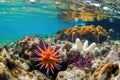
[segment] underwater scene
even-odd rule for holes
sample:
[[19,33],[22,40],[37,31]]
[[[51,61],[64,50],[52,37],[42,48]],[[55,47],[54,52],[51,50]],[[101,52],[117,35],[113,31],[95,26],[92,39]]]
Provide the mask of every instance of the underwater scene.
[[0,80],[120,80],[120,0],[0,0]]

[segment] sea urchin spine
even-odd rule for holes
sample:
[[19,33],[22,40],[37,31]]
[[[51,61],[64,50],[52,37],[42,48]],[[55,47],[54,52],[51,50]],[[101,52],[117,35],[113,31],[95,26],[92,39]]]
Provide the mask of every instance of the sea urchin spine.
[[36,58],[36,61],[39,61],[39,64],[35,66],[40,66],[40,69],[44,67],[45,67],[46,71],[47,70],[46,74],[49,74],[50,70],[53,74],[55,72],[53,71],[55,68],[58,69],[60,68],[59,62],[60,64],[60,59],[61,55],[59,53],[57,49],[56,51],[56,47],[54,48],[52,48],[50,44],[47,45],[47,47],[43,41],[43,48],[42,48],[39,46],[37,46],[37,48],[34,53],[38,55],[38,58]]

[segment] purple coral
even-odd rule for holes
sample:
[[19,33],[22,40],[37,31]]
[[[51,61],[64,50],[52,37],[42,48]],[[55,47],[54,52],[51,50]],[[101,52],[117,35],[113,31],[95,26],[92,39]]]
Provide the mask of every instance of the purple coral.
[[80,52],[75,52],[75,53],[71,55],[71,59],[73,64],[74,65],[78,67],[85,68],[83,69],[88,68],[90,69],[92,65],[93,56],[84,56],[79,53]]

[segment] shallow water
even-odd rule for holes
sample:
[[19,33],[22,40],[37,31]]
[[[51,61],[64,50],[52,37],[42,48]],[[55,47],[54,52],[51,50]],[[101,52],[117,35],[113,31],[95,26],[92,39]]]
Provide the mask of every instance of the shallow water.
[[0,25],[1,23],[0,30],[0,42],[7,41],[12,40],[10,39],[15,39],[15,38],[17,39],[27,35],[46,35],[50,34],[49,35],[53,34],[60,29],[64,27],[74,26],[73,25],[75,24],[73,23],[67,23],[63,22],[58,18],[58,14],[59,10],[53,6],[53,7],[47,4],[10,4],[0,3],[0,20],[1,18]]
[[[55,33],[63,28],[70,27],[75,25],[77,24],[73,21],[61,21],[59,13],[62,11],[58,8],[56,8],[55,0],[47,1],[49,0],[39,0],[39,2],[34,4],[32,4],[28,2],[26,2],[30,0],[1,0],[0,3],[0,43],[8,42],[12,40],[14,41],[14,40],[22,38],[24,36],[29,35],[33,35],[46,36],[55,34]],[[111,25],[116,27],[113,28],[118,28],[119,30],[120,24],[119,25],[120,20],[119,19],[115,20],[116,19],[111,18],[111,22],[110,20],[101,21],[91,22],[91,23],[80,20],[80,21],[76,23],[80,25],[91,24],[98,25],[102,25],[109,29],[112,28]],[[61,0],[57,0],[62,2],[64,2]],[[104,23],[105,22],[107,23]]]

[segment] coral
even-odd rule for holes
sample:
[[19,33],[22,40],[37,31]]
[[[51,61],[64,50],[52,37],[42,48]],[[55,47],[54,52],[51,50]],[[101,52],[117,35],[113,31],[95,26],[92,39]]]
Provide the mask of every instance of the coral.
[[53,74],[54,72],[53,73],[54,68],[55,68],[59,69],[60,65],[59,66],[60,60],[60,58],[61,56],[58,51],[60,50],[56,50],[56,47],[52,48],[50,44],[49,43],[47,47],[43,41],[43,48],[42,48],[38,46],[37,45],[37,49],[33,51],[35,52],[34,53],[38,55],[38,58],[35,59],[40,62],[37,66],[40,65],[40,69],[41,68],[45,67],[47,70],[46,74],[49,74],[50,70]]
[[94,73],[94,77],[90,77],[92,78],[89,80],[93,80],[93,78],[96,80],[111,80],[112,77],[118,75],[119,73],[119,64],[115,62],[110,62],[105,64],[100,68],[98,68],[98,72],[96,72]]
[[115,48],[117,49],[114,49],[108,52],[108,54],[103,61],[101,59],[101,62],[100,62],[98,67],[97,67],[95,72],[94,72],[92,76],[90,76],[90,80],[94,80],[92,79],[99,80],[119,80],[120,74],[120,56],[119,58],[120,52],[120,48]]
[[88,26],[84,26],[78,27],[65,28],[59,32],[56,36],[56,39],[59,40],[66,40],[74,42],[77,37],[79,38],[86,39],[90,41],[97,42],[102,42],[106,39],[108,34],[107,33],[107,32],[103,27],[98,25],[97,27],[96,27],[92,25]]
[[86,40],[83,44],[79,38],[76,38],[76,43],[74,44],[73,45],[71,49],[73,50],[77,50],[82,53],[84,52],[85,53],[90,53],[93,49],[94,51],[95,46],[96,48],[96,43],[91,43],[88,47],[88,41]]

